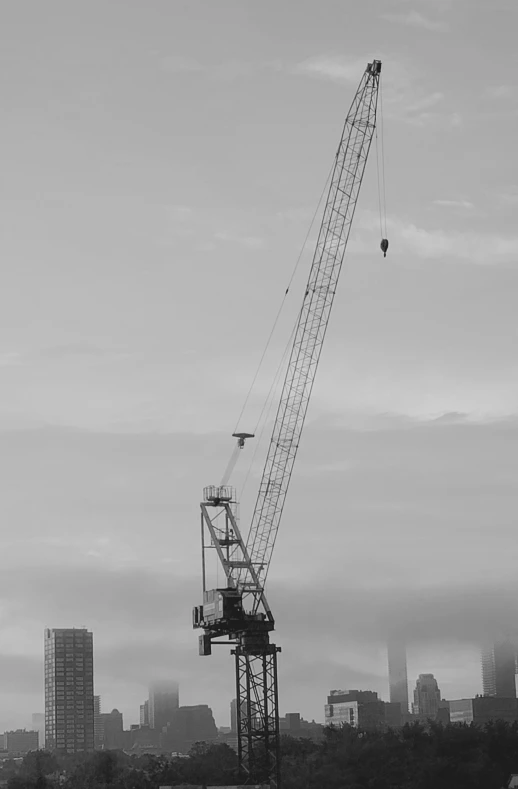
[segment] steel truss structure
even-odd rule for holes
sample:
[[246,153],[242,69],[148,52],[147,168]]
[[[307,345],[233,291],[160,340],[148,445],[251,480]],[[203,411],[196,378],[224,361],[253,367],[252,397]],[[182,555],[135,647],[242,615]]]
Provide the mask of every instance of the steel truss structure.
[[[274,627],[274,618],[265,595],[264,588],[302,432],[360,189],[375,128],[381,63],[374,61],[367,66],[347,116],[334,162],[324,214],[294,335],[294,340],[248,537],[245,544],[236,517],[237,500],[234,489],[225,485],[205,488],[201,509],[203,604],[193,610],[193,627],[204,629],[200,639],[200,655],[210,655],[213,643],[235,645],[238,752],[243,781],[248,784],[267,784],[273,789],[280,789],[280,746],[277,678],[277,653],[281,650],[269,641]],[[206,552],[215,549],[225,577],[225,584],[209,590],[206,583]],[[239,448],[250,434],[236,434]]]
[[240,646],[231,652],[235,655],[236,675],[237,724],[239,762],[242,767],[244,780],[275,787],[280,787],[279,720],[277,676],[277,653],[281,649],[273,645],[269,645],[268,651],[258,655],[251,655]]

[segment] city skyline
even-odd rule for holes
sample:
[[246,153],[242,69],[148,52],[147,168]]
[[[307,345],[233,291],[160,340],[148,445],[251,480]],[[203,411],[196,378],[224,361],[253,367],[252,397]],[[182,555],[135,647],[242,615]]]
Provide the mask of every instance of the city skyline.
[[[480,689],[480,643],[517,620],[515,535],[518,372],[515,367],[518,175],[515,168],[516,2],[384,0],[353,4],[288,0],[278,6],[195,0],[187,4],[129,3],[122,12],[98,0],[73,8],[63,0],[47,3],[9,4],[0,33],[4,63],[5,144],[2,151],[2,329],[0,345],[3,534],[0,555],[0,727],[15,730],[43,707],[41,632],[48,623],[85,625],[96,636],[96,692],[134,724],[151,679],[171,673],[185,690],[184,705],[210,704],[218,721],[226,721],[234,683],[231,657],[222,648],[209,660],[200,659],[190,616],[201,589],[198,507],[203,485],[218,483],[234,444],[231,436],[313,215],[359,75],[373,56],[381,58],[389,249],[386,260],[380,252],[376,155],[369,162],[319,374],[268,581],[268,594],[276,619],[281,709],[299,709],[307,720],[321,716],[321,702],[331,687],[369,687],[388,699],[385,644],[393,632],[408,643],[408,675],[433,672],[446,698],[473,697]],[[296,315],[309,260],[303,256],[241,427],[253,430]],[[245,447],[233,480],[240,492],[242,526],[249,524],[269,430]]]

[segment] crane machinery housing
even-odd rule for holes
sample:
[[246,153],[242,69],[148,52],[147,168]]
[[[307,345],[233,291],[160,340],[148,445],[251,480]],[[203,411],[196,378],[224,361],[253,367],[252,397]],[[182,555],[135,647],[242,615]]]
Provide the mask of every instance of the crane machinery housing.
[[[275,623],[265,592],[265,584],[301,436],[367,160],[375,129],[381,68],[381,61],[375,60],[367,65],[347,116],[333,166],[325,208],[300,312],[298,316],[289,360],[250,528],[245,542],[239,526],[236,491],[227,484],[205,487],[201,504],[202,573],[203,603],[193,609],[193,627],[204,630],[199,639],[200,655],[210,655],[213,644],[231,644],[235,655],[238,753],[242,782],[280,789],[280,751],[277,669],[277,655],[280,650],[270,639]],[[224,585],[214,589],[207,588],[206,552],[214,548],[225,577]],[[234,433],[239,449],[252,434]]]

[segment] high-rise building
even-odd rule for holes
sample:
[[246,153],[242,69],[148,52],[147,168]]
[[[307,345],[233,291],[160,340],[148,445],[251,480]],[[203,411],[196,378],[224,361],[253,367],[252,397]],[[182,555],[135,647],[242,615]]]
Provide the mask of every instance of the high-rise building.
[[149,724],[152,729],[162,730],[164,727],[173,722],[174,714],[179,707],[179,689],[177,681],[164,680],[151,684],[149,692]]
[[73,753],[94,750],[93,634],[85,628],[73,629],[45,629],[45,726],[46,748],[51,751],[58,750]]
[[433,674],[420,674],[416,682],[416,687],[414,691],[414,696],[413,713],[417,715],[428,716],[432,718],[436,718],[440,706],[441,696],[437,682]]
[[145,726],[149,726],[149,702],[150,701],[146,700],[143,705],[140,705],[140,725],[141,727]]
[[483,647],[481,656],[483,693],[484,696],[494,696],[506,698],[516,698],[515,672],[516,668],[516,647],[510,638],[502,638],[494,643]]
[[45,745],[45,713],[32,713],[32,729],[38,732],[39,738],[39,747],[44,749]]
[[387,647],[389,676],[389,681],[390,703],[400,703],[402,713],[406,715],[409,711],[408,679],[407,674],[406,647],[403,641],[399,639],[393,638],[389,640]]

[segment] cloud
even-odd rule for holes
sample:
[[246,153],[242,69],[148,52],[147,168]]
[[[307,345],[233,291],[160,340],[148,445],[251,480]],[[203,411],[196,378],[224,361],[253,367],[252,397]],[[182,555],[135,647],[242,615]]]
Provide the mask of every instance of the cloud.
[[406,108],[406,112],[410,114],[419,112],[426,109],[430,108],[438,103],[443,100],[444,94],[440,92],[435,92],[433,93],[422,97],[417,100],[412,104],[409,104]]
[[[267,592],[277,619],[277,640],[282,646],[283,704],[318,718],[328,687],[358,682],[382,691],[386,683],[386,668],[381,651],[388,632],[399,632],[416,644],[432,645],[442,641],[476,649],[479,639],[517,620],[515,570],[515,514],[518,494],[512,463],[518,422],[473,425],[461,414],[452,414],[423,426],[401,419],[370,431],[346,430],[329,421],[308,424],[275,553]],[[173,675],[180,679],[183,703],[210,703],[220,721],[225,718],[233,691],[232,662],[226,649],[209,660],[199,659],[189,616],[200,595],[198,504],[201,486],[224,464],[229,443],[227,436],[116,436],[45,430],[3,435],[3,513],[10,527],[0,558],[1,663],[17,688],[28,683],[21,705],[29,713],[40,707],[42,633],[45,626],[87,626],[94,631],[96,687],[108,709],[115,706],[124,711],[126,724],[138,720],[138,706],[145,696],[147,682],[156,676]],[[259,475],[254,469],[241,509],[244,522],[252,509]],[[453,650],[450,666],[464,659],[462,651]],[[461,679],[478,691],[478,676]],[[209,563],[209,584],[218,577]],[[306,623],[310,622],[313,636],[308,643]]]
[[495,86],[490,86],[487,90],[488,95],[492,98],[499,99],[505,99],[510,98],[515,95],[517,88],[514,86],[506,84]]
[[[376,53],[383,65],[382,75],[384,111],[386,118],[392,118],[419,126],[438,122],[449,125],[459,125],[461,118],[457,113],[450,115],[443,113],[432,113],[428,110],[443,100],[444,96],[442,92],[435,90],[431,92],[424,87],[423,80],[414,64],[388,54]],[[338,83],[358,84],[368,62],[372,62],[372,57],[346,57],[342,55],[326,54],[303,61],[290,68],[291,73],[324,79]]]
[[346,58],[342,56],[326,56],[325,55],[311,58],[301,62],[292,67],[292,73],[304,75],[315,76],[339,82],[359,83],[359,81],[366,68],[368,62],[372,62],[372,57],[370,61],[366,58]]
[[[485,266],[511,264],[518,262],[518,236],[491,233],[451,231],[440,229],[428,229],[395,217],[387,219],[391,254],[396,247],[406,254],[411,254],[423,259],[454,259]],[[379,218],[372,212],[364,212],[356,219],[356,227],[368,229],[373,233],[379,231]],[[455,201],[447,201],[448,205]]]
[[7,352],[0,353],[0,367],[6,367],[19,366],[22,362],[22,353],[11,351]]
[[474,208],[474,204],[469,201],[465,200],[457,200],[439,199],[433,200],[433,204],[438,206],[455,208],[470,209]]
[[233,243],[239,244],[254,250],[263,249],[266,245],[265,240],[261,238],[253,236],[242,236],[238,234],[220,231],[215,233],[214,237],[217,241]]
[[192,58],[186,57],[179,55],[168,55],[162,59],[162,65],[163,69],[171,73],[200,73],[204,71],[206,67],[196,60]]
[[442,21],[435,21],[428,18],[415,10],[408,11],[410,12],[395,14],[392,13],[380,15],[386,20],[412,27],[424,29],[437,32],[443,32],[449,29],[447,24]]

